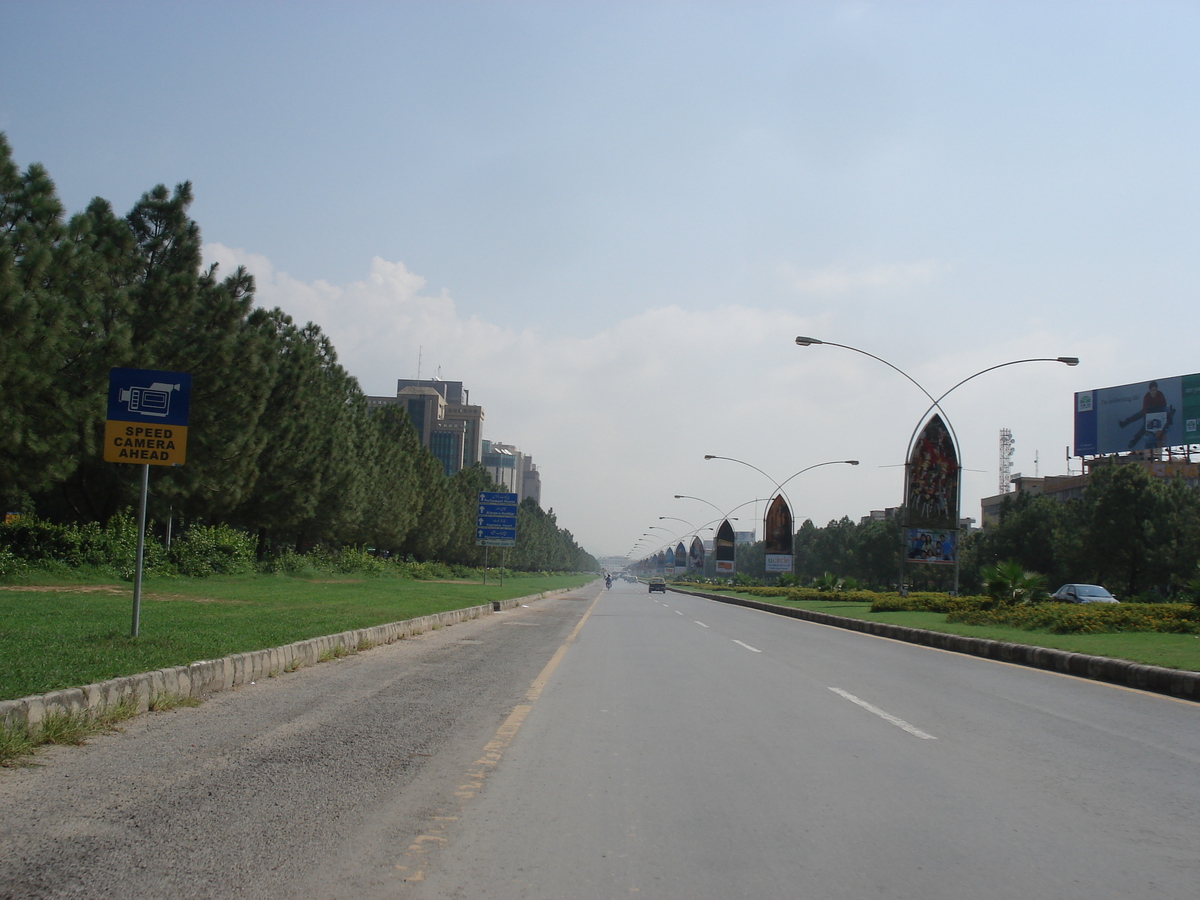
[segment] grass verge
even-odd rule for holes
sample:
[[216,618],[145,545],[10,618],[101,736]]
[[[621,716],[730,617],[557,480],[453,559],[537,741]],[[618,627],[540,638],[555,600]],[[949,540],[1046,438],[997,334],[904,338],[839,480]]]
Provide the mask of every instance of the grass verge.
[[254,574],[193,579],[176,577],[147,579],[143,585],[139,637],[131,638],[132,587],[85,578],[68,583],[67,578],[0,587],[0,620],[6,624],[0,635],[0,701],[223,656],[282,645],[309,638],[585,584],[594,576],[536,575],[507,577],[504,585],[347,576],[296,577]]

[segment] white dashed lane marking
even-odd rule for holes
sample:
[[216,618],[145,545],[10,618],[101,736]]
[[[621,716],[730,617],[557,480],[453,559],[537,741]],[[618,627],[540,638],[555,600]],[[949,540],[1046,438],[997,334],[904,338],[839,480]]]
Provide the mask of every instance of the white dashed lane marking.
[[848,692],[836,687],[829,687],[830,690],[909,733],[919,738],[927,740],[936,740],[937,738],[896,717],[889,714]]

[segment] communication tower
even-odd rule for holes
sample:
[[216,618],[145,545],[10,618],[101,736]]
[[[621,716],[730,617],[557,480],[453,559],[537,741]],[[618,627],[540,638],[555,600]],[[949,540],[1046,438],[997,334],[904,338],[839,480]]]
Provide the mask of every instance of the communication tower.
[[1011,491],[1012,460],[1015,453],[1015,441],[1009,428],[1001,428],[999,442],[999,494],[1005,494]]

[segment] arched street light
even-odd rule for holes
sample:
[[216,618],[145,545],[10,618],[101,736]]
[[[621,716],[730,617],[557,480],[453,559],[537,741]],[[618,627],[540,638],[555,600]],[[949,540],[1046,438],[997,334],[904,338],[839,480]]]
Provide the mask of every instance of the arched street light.
[[[1032,362],[1054,362],[1074,367],[1080,363],[1079,357],[1035,358],[1014,360],[987,367],[961,380],[936,398],[913,377],[889,361],[859,348],[806,336],[796,336],[795,343],[800,346],[825,345],[838,347],[866,356],[886,365],[916,386],[931,402],[917,423],[908,442],[904,462],[906,474],[906,492],[908,488],[908,473],[914,442],[927,416],[935,409],[939,410],[954,447],[960,470],[962,458],[961,446],[949,416],[941,405],[942,401],[957,388],[979,376],[1000,368]],[[957,532],[961,505],[962,479],[960,475],[957,482],[953,528]],[[901,546],[900,561],[900,590],[905,591],[904,582],[906,555],[906,543]],[[958,593],[959,579],[959,556],[957,545],[954,550],[954,592]],[[902,507],[905,511],[904,527],[907,532],[909,518],[907,494]],[[902,538],[907,542],[907,534]]]
[[688,495],[674,495],[674,499],[690,499],[707,504],[719,513],[722,513],[721,508],[710,502],[701,498]]
[[658,516],[659,520],[672,520],[680,522],[689,526],[689,527],[694,529],[696,526],[688,521],[677,517],[669,516]]
[[782,482],[776,482],[774,478],[756,466],[743,460],[731,457],[706,454],[704,460],[718,459],[736,462],[751,468],[763,475],[775,485],[776,492],[784,495],[789,507],[795,508],[783,488],[789,481],[806,472],[819,467],[837,464],[845,464],[855,466],[859,465],[859,460],[832,460],[811,465],[794,473]]

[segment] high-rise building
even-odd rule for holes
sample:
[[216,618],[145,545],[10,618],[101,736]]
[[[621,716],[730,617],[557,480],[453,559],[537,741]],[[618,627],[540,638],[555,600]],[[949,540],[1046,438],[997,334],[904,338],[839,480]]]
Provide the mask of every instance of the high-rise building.
[[482,425],[484,414],[482,407],[469,405],[469,395],[460,382],[398,379],[396,397],[367,397],[369,409],[390,405],[398,405],[406,410],[423,446],[442,462],[446,476],[482,461]]
[[540,506],[541,496],[540,476],[531,458],[512,445],[498,442],[483,441],[482,465],[494,482],[509,492],[518,494],[519,501],[531,496]]

